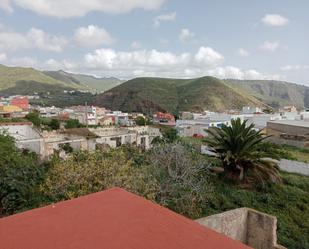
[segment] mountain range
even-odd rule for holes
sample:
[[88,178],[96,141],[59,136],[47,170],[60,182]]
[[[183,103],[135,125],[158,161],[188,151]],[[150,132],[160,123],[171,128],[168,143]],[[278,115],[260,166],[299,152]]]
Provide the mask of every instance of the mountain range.
[[[245,105],[252,105],[267,108],[271,107],[276,109],[286,105],[295,105],[300,109],[305,107],[309,108],[309,87],[297,84],[279,81],[261,80],[237,80],[231,79],[221,80],[217,78],[208,76],[194,79],[146,78],[137,78],[123,82],[122,80],[112,77],[97,78],[89,75],[77,74],[69,73],[61,70],[57,71],[41,71],[31,68],[15,67],[11,67],[0,65],[0,96],[12,95],[16,94],[27,95],[37,94],[41,97],[39,104],[65,106],[73,104],[84,104],[84,102],[101,106],[114,110],[131,111],[129,112],[137,111],[147,113],[151,113],[158,110],[175,113],[182,110],[200,111],[205,109],[217,111],[221,111],[229,109],[238,109]],[[68,95],[66,90],[80,90]]]

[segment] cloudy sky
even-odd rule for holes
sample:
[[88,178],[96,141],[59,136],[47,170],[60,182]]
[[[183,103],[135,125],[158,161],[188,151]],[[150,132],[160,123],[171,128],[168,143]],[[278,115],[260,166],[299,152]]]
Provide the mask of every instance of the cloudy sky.
[[139,76],[155,76],[188,78],[209,75],[225,78],[252,79],[280,79],[309,85],[309,0],[303,0],[154,0],[0,0],[0,63],[7,65],[29,66],[41,69],[52,70],[62,69],[72,72],[86,73],[99,76],[114,76],[127,79]]

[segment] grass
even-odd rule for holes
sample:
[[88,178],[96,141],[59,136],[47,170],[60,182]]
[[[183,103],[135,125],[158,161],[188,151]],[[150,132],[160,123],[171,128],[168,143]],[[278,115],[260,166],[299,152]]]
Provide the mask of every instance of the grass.
[[295,159],[295,160],[307,163],[309,163],[309,149],[303,148],[299,148],[291,146],[285,145],[283,145],[282,148],[290,153]]
[[243,189],[238,186],[224,182],[216,177],[212,179],[214,186],[214,193],[204,210],[204,216],[210,215],[241,207],[247,207],[276,216],[278,220],[278,227],[277,231],[278,237],[278,242],[290,249],[302,249],[309,248],[309,177],[285,173],[281,173],[283,181],[282,184],[275,185],[267,190],[259,191],[255,190]]

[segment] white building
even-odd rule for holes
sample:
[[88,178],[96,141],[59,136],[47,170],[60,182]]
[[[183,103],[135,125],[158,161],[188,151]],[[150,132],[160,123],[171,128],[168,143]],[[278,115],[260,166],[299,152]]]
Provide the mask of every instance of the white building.
[[242,113],[245,114],[249,114],[262,113],[262,109],[260,107],[244,106],[242,109]]
[[98,136],[96,140],[97,144],[107,145],[110,147],[114,148],[118,147],[122,145],[129,144],[135,145],[141,147],[145,149],[149,149],[151,147],[151,143],[154,138],[161,135],[159,129],[146,126],[144,127],[131,127],[127,128],[121,127],[112,127],[98,128],[90,129],[90,131]]
[[37,154],[43,159],[53,155],[55,151],[60,151],[63,144],[68,144],[75,150],[86,150],[90,151],[95,149],[95,143],[96,135],[92,133],[86,128],[71,129],[60,131],[45,131],[41,132],[33,127],[32,123],[28,122],[18,122],[14,123],[0,123],[0,132],[6,133],[14,138],[16,142],[16,146],[21,149],[26,149],[33,152]]

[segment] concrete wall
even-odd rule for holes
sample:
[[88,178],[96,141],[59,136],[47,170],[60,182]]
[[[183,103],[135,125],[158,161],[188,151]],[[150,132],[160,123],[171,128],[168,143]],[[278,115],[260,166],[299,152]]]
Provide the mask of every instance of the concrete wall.
[[237,209],[218,214],[203,218],[197,220],[197,222],[204,226],[208,227],[216,231],[241,242],[246,243],[247,233],[246,234],[247,226],[247,209],[243,208],[239,208],[241,209]]
[[276,217],[268,215],[264,213],[259,212],[252,209],[244,208],[241,208],[206,217],[196,220],[200,224],[232,238],[238,240],[247,245],[255,249],[283,249],[283,247],[277,244],[277,237],[276,233],[277,225],[277,221]]
[[34,129],[32,125],[19,125],[13,124],[15,125],[1,125],[0,128],[0,133],[3,132],[7,133],[9,135],[14,138],[16,142],[16,146],[21,149],[27,149],[38,154],[42,154],[42,139],[39,133],[36,129]]
[[275,135],[283,133],[285,133],[293,135],[304,135],[309,134],[309,127],[304,127],[295,125],[291,125],[283,124],[272,122],[268,122],[267,125],[267,132],[271,134],[268,135]]

